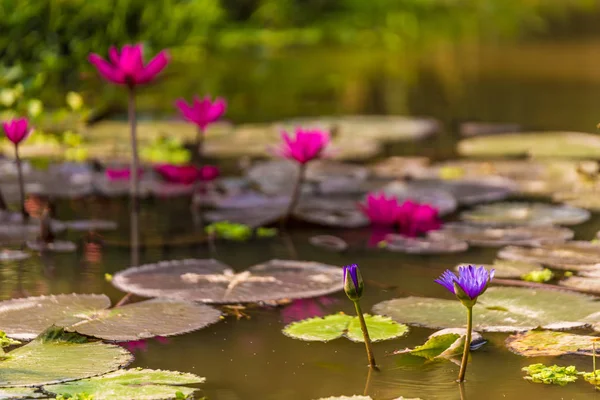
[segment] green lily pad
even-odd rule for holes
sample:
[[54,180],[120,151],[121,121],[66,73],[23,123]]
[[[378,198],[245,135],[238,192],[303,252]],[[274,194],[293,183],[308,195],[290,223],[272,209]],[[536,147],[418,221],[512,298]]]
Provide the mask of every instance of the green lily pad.
[[[593,297],[575,293],[552,290],[532,290],[527,288],[505,287],[491,287],[479,299],[474,308],[474,330],[490,332],[510,332],[525,331],[539,327],[558,330],[585,326],[589,324],[587,317],[596,312],[599,304]],[[372,308],[378,314],[390,316],[397,322],[437,329],[444,328],[464,327],[466,323],[466,312],[460,301],[418,297],[407,297],[380,302]]]
[[[364,342],[359,319],[345,314],[334,314],[322,318],[318,317],[295,322],[286,326],[282,332],[286,335],[293,338],[308,341],[319,341],[326,342],[344,336],[355,342]],[[364,314],[365,320],[371,341],[375,342],[380,341],[393,339],[404,335],[409,331],[406,325],[399,324],[386,317]]]
[[9,337],[26,340],[34,338],[50,326],[54,325],[65,327],[66,330],[111,341],[132,341],[157,336],[172,336],[200,329],[220,320],[220,312],[209,306],[187,302],[158,299],[135,303],[107,310],[111,302],[105,295],[83,295],[73,294],[66,295],[33,297],[0,302],[0,329],[4,330]]
[[475,224],[482,224],[492,226],[500,226],[504,225],[512,226],[517,225],[521,226],[542,225],[574,225],[587,221],[590,217],[590,212],[586,210],[574,207],[562,205],[554,205],[543,203],[505,202],[477,206],[472,210],[461,213],[461,219],[467,222]]
[[47,398],[46,394],[39,392],[36,388],[20,387],[14,388],[0,388],[0,400],[15,400],[28,399]]
[[600,137],[589,133],[571,132],[529,132],[525,133],[504,134],[496,136],[477,137],[461,140],[458,145],[458,151],[460,155],[481,157],[516,156],[530,155],[535,157],[580,158],[595,159],[600,158]]
[[81,379],[103,374],[120,368],[128,364],[133,360],[133,355],[120,346],[91,341],[78,334],[67,334],[61,329],[53,327],[49,329],[33,341],[4,355],[4,357],[0,362],[0,387],[38,386]]
[[579,373],[574,366],[570,366],[566,367],[554,365],[549,367],[539,363],[537,364],[533,364],[521,369],[529,375],[525,377],[525,379],[535,383],[552,384],[563,386],[569,383],[575,382],[578,378]]
[[512,246],[505,247],[499,251],[498,256],[500,258],[506,260],[540,264],[555,269],[575,271],[589,271],[597,269],[597,265],[600,260],[600,246],[596,244],[584,241],[572,241],[560,244],[549,244],[540,246],[535,248]]
[[58,395],[73,396],[79,393],[85,393],[92,396],[94,400],[127,400],[131,399],[142,400],[156,400],[186,398],[198,389],[180,385],[186,385],[203,383],[206,379],[193,374],[171,371],[143,369],[130,369],[117,371],[100,376],[66,383],[42,386],[44,391]]
[[558,356],[567,354],[586,355],[592,356],[593,352],[592,341],[597,338],[593,336],[578,335],[569,333],[544,330],[534,330],[529,332],[519,333],[509,336],[506,340],[506,345],[508,349],[517,354],[528,357]]

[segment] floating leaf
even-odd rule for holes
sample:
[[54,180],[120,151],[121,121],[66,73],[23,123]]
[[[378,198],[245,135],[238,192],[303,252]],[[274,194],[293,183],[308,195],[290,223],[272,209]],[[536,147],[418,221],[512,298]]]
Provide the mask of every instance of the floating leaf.
[[65,252],[73,252],[78,248],[74,242],[61,240],[56,240],[52,242],[47,243],[37,240],[33,241],[27,241],[26,244],[29,249],[36,251],[43,251],[58,252],[60,253]]
[[335,292],[344,289],[341,277],[341,268],[314,262],[286,260],[274,260],[254,266],[245,271],[237,273],[227,266],[215,260],[205,259],[188,259],[167,261],[126,269],[115,274],[112,281],[113,285],[122,290],[146,297],[160,297],[191,301],[226,304],[244,302],[244,303],[315,297]]
[[[587,318],[598,310],[598,304],[593,297],[575,293],[552,290],[532,290],[527,288],[505,287],[490,287],[474,307],[474,329],[487,332],[510,332],[531,330],[539,326],[549,329],[564,329],[585,326],[590,322]],[[418,297],[407,297],[382,302],[375,305],[373,309],[376,313],[389,316],[398,322],[431,328],[465,327],[466,321],[466,312],[460,301]]]
[[[329,341],[344,336],[355,342],[364,342],[363,336],[358,317],[353,317],[341,313],[322,317],[311,318],[293,323],[288,325],[283,329],[283,333],[293,338],[308,341]],[[408,327],[397,323],[386,317],[364,314],[365,320],[370,337],[373,342],[393,339],[405,335],[408,331]]]
[[583,373],[584,380],[587,382],[596,386],[600,386],[600,370],[595,370],[595,371],[587,373]]
[[590,215],[589,211],[575,207],[560,205],[554,205],[543,203],[534,203],[504,202],[477,206],[475,209],[461,213],[461,219],[470,223],[476,224],[495,225],[551,225],[555,224],[564,225],[574,225],[584,222],[589,219]]
[[543,364],[537,363],[539,364],[533,364],[521,369],[529,375],[524,378],[534,383],[553,384],[563,386],[569,383],[574,382],[578,379],[578,372],[574,366],[563,367],[555,365],[547,367]]
[[317,399],[320,400],[373,400],[370,396],[354,395],[352,396],[334,396],[323,398]]
[[437,239],[431,238],[412,238],[397,234],[390,234],[385,236],[385,249],[391,251],[412,254],[441,254],[461,252],[468,250],[468,242],[456,240],[451,238],[441,238]]
[[131,399],[142,400],[155,400],[187,398],[198,389],[180,385],[186,385],[203,383],[206,379],[193,374],[171,371],[143,369],[129,369],[117,371],[100,376],[61,384],[47,385],[43,386],[44,391],[58,395],[73,396],[79,393],[85,393],[91,396],[95,400],[127,400]]
[[336,236],[328,235],[318,235],[316,236],[312,236],[309,240],[310,244],[314,246],[334,251],[340,252],[344,251],[348,248],[348,244],[342,239]]
[[588,355],[592,355],[593,351],[592,342],[596,337],[544,330],[535,330],[526,332],[515,334],[506,338],[506,344],[509,350],[520,355],[529,357],[548,356],[558,356],[567,354]]
[[131,362],[133,358],[131,354],[120,346],[88,341],[85,337],[75,334],[65,334],[61,329],[51,328],[33,341],[6,354],[5,358],[0,361],[0,387],[27,386],[37,386],[81,379],[110,372],[126,365]]
[[505,260],[517,261],[541,264],[554,269],[577,271],[595,270],[600,259],[600,246],[586,241],[571,241],[560,244],[550,244],[544,245],[534,248],[511,246],[501,249],[498,254],[498,257]]
[[396,197],[400,203],[409,200],[419,203],[428,204],[438,209],[439,213],[443,215],[449,214],[456,210],[458,204],[454,196],[449,191],[428,185],[419,185],[418,182],[405,183],[399,182],[394,182],[387,185],[383,189],[383,193]]
[[579,290],[595,294],[600,294],[600,278],[591,278],[583,277],[573,276],[558,282],[562,286],[579,289]]
[[18,261],[26,259],[32,256],[31,255],[31,254],[18,250],[9,250],[5,249],[0,251],[0,261]]
[[[520,278],[524,275],[534,271],[543,271],[542,265],[523,262],[515,261],[495,260],[493,264],[483,264],[484,267],[489,270],[494,269],[496,278]],[[471,264],[460,264],[454,268],[457,272],[460,266],[466,266]]]
[[[456,346],[455,343],[460,342],[464,343],[464,336],[457,334],[448,333],[450,334],[439,335],[431,337],[422,345],[416,347],[408,352],[413,355],[423,357],[429,359],[433,359],[442,356],[450,357],[461,353],[460,346]],[[450,349],[454,350],[458,348],[458,352],[452,350],[449,354],[445,353]]]
[[498,177],[480,178],[476,180],[439,180],[435,179],[417,180],[410,183],[417,188],[433,188],[446,190],[453,195],[460,205],[471,205],[488,202],[504,200],[517,189],[513,181]]
[[12,346],[21,344],[21,342],[12,339],[8,337],[7,336],[5,332],[1,331],[0,332],[0,348]]
[[14,388],[0,388],[0,400],[15,400],[28,399],[47,398],[46,394],[39,392],[36,388],[20,387]]
[[115,221],[102,220],[98,220],[92,219],[90,220],[79,220],[67,221],[65,222],[66,228],[70,230],[80,231],[95,230],[93,231],[102,230],[113,230],[117,229],[118,225]]

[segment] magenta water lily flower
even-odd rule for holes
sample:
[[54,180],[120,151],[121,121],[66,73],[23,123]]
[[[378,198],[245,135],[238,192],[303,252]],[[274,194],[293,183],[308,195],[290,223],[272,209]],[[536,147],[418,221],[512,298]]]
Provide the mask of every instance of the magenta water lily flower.
[[155,167],[155,169],[167,182],[182,184],[191,184],[198,181],[202,181],[205,182],[215,180],[219,175],[219,170],[217,167],[208,165],[206,166],[200,167],[189,165],[179,166],[181,165],[175,165],[165,164]]
[[409,237],[416,237],[433,230],[438,230],[441,226],[441,222],[439,218],[439,214],[437,209],[427,204],[419,204],[409,200],[407,200],[398,207],[397,218],[399,233]]
[[400,209],[397,198],[393,197],[387,198],[384,193],[376,194],[371,193],[367,195],[366,203],[359,203],[359,206],[362,211],[369,219],[373,225],[387,226],[391,226],[396,224],[398,220]]
[[[493,277],[495,273],[494,269],[488,272],[483,266],[477,267],[470,265],[468,266],[460,266],[458,270],[458,276],[449,270],[444,271],[443,273],[435,282],[443,286],[452,293],[458,296],[461,296],[460,289],[471,300],[476,300],[480,295],[484,293]],[[455,284],[460,288],[459,293],[458,294]]]
[[330,142],[330,138],[328,133],[318,129],[307,130],[300,128],[296,128],[293,138],[286,130],[282,132],[283,143],[277,152],[280,156],[296,161],[301,164],[305,164],[314,159],[321,157],[324,150]]
[[149,83],[154,80],[157,76],[167,65],[169,61],[169,57],[166,50],[160,51],[151,61],[144,65],[143,56],[143,48],[142,44],[137,44],[133,45],[126,45],[119,51],[116,47],[112,46],[109,50],[109,62],[97,54],[91,54],[88,59],[96,68],[103,78],[115,84],[122,85],[135,86]]
[[31,132],[28,120],[25,118],[20,118],[16,119],[13,119],[2,124],[6,136],[13,144],[17,145],[27,138]]
[[[131,180],[131,170],[128,168],[108,168],[105,170],[105,174],[108,180],[114,181],[125,180]],[[142,168],[138,168],[137,177],[139,180],[143,176],[144,172]]]
[[201,99],[197,96],[195,96],[192,103],[188,104],[184,99],[177,100],[175,104],[185,119],[190,122],[198,126],[200,130],[204,131],[210,124],[215,122],[226,112],[227,104],[225,100],[221,98],[216,98],[213,103],[208,95]]

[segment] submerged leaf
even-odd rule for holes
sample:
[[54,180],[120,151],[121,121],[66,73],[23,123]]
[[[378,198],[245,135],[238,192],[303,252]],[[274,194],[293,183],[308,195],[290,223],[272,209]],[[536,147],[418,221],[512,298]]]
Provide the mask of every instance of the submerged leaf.
[[119,346],[89,341],[84,337],[77,334],[66,334],[61,329],[51,328],[35,340],[26,345],[7,353],[4,359],[0,361],[0,387],[25,386],[37,386],[81,379],[103,374],[117,369],[130,363],[134,357],[128,351]]
[[44,390],[50,393],[66,396],[72,396],[78,393],[85,393],[91,396],[95,400],[127,400],[131,399],[142,400],[157,400],[182,398],[186,398],[198,389],[180,385],[185,385],[203,383],[206,379],[193,374],[171,371],[143,369],[130,369],[117,371],[100,376],[68,383],[43,386]]
[[537,364],[533,364],[521,369],[529,375],[524,378],[534,383],[553,384],[563,386],[569,383],[574,382],[578,379],[578,372],[574,366],[563,367],[555,365],[547,367],[543,364],[539,363]]
[[[455,343],[464,337],[462,335],[450,333],[431,337],[422,345],[416,347],[408,352],[413,355],[423,357],[429,359],[433,359],[441,355],[451,348],[456,348]],[[460,353],[460,349],[458,353],[452,352],[455,354],[445,354],[448,356],[452,356]],[[464,344],[464,339],[462,341]]]

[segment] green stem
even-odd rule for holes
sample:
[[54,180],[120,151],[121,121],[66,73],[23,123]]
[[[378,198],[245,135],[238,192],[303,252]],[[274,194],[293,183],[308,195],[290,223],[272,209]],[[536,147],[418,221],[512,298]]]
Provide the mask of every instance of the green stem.
[[594,340],[592,343],[593,349],[593,370],[594,376],[596,373],[596,348]]
[[472,307],[467,307],[467,330],[464,347],[460,370],[458,380],[460,383],[464,382],[469,354],[472,335]]
[[199,166],[202,167],[204,160],[204,137],[205,133],[203,129],[199,128],[198,128],[196,140],[196,149],[198,153],[199,161]]
[[24,182],[23,178],[21,161],[19,153],[18,145],[15,143],[15,156],[17,168],[19,184],[20,197],[21,201],[21,211],[24,223],[29,219],[29,215],[26,210],[25,205],[25,195]]
[[136,112],[135,89],[134,85],[128,85],[128,116],[130,124],[130,134],[132,158],[130,169],[130,190],[132,210],[137,211],[139,207],[138,206],[139,183],[138,176],[139,162],[137,144],[137,133]]
[[287,222],[294,210],[298,202],[300,195],[302,186],[304,179],[306,168],[306,164],[300,164],[299,167],[298,176],[295,184],[290,202],[282,220],[282,226],[285,226]]
[[354,305],[360,322],[360,324],[364,339],[369,365],[372,368],[377,369],[376,363],[374,357],[371,342],[368,331],[360,305],[358,301],[354,301]]

